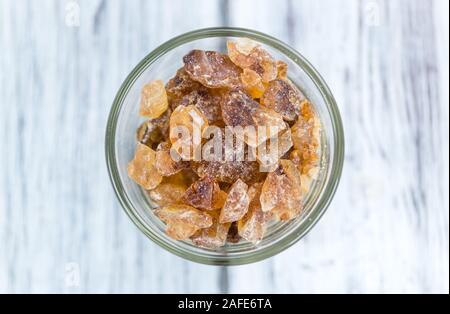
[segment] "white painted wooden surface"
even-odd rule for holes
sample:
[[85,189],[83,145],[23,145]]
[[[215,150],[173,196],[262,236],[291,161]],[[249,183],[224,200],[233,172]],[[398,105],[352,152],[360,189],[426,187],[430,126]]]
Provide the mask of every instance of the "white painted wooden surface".
[[[292,0],[226,1],[159,1],[79,0],[79,27],[70,27],[76,20],[73,1],[0,0],[0,292],[175,292],[184,293],[251,292],[344,293],[393,292],[449,292],[449,29],[448,0]],[[276,36],[294,46],[314,64],[329,84],[340,106],[346,133],[346,162],[341,184],[334,201],[321,221],[302,242],[273,258],[256,264],[231,268],[204,266],[185,261],[162,250],[138,232],[120,208],[109,182],[104,161],[104,131],[108,112],[117,88],[135,64],[156,46],[174,36],[192,29],[221,25],[248,27]]]

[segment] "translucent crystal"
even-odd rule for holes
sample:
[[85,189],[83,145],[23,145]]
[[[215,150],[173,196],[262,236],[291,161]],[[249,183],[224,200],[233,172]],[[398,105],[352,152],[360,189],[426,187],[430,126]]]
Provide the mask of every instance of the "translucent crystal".
[[248,241],[256,244],[258,242],[263,238],[266,227],[266,223],[267,219],[266,215],[261,208],[261,204],[259,199],[261,194],[262,184],[260,183],[256,183],[249,188],[248,193],[250,200],[249,207],[247,212],[241,220],[239,220],[237,224],[238,228],[238,232],[241,237]]
[[227,42],[228,54],[232,62],[243,69],[251,69],[260,75],[263,82],[269,82],[277,77],[277,66],[276,62],[267,51],[263,49],[260,45],[248,39],[241,40]]
[[184,169],[180,172],[179,172],[174,175],[168,177],[164,177],[163,180],[164,183],[169,183],[183,186],[187,189],[188,185],[189,186],[198,179],[197,175],[193,170],[189,168],[190,169]]
[[195,164],[195,169],[198,175],[202,177],[210,176],[220,182],[232,183],[239,179],[243,180],[245,182],[251,182],[258,178],[259,174],[259,166],[257,162],[253,161],[245,161],[202,161]]
[[244,69],[241,75],[241,81],[244,87],[251,97],[255,99],[258,99],[263,95],[265,88],[264,84],[263,84],[261,76],[256,72],[250,69]]
[[150,198],[159,206],[166,206],[177,203],[180,201],[186,190],[186,187],[183,185],[171,183],[165,183],[163,182],[156,187],[152,190],[148,191]]
[[214,51],[193,50],[184,57],[183,60],[185,64],[184,68],[193,80],[200,82],[203,85],[210,88],[234,88],[240,86],[239,76],[241,71],[237,66],[233,64],[227,56]]
[[226,95],[222,100],[221,106],[222,110],[222,116],[224,121],[226,125],[234,127],[239,126],[243,127],[250,126],[254,126],[253,116],[258,109],[259,108],[259,104],[246,94],[244,92],[237,90],[239,91],[233,91]]
[[304,96],[293,85],[287,81],[279,79],[276,79],[269,84],[263,95],[261,99],[261,104],[281,114],[283,118],[287,121],[293,121],[297,118],[299,113],[302,100],[304,100]]
[[220,195],[220,188],[218,184],[215,180],[208,176],[198,180],[191,185],[186,191],[182,198],[183,202],[192,206],[199,209],[211,210],[220,205],[220,202],[219,198],[223,196]]
[[278,60],[277,62],[276,60],[277,72],[277,77],[278,79],[287,80],[287,77],[288,65],[284,62],[280,60]]
[[189,106],[178,106],[173,112],[170,118],[170,140],[175,151],[185,160],[192,160],[199,149],[201,144],[201,137],[203,132],[208,125],[207,119],[195,106],[191,105]]
[[128,164],[128,176],[132,179],[138,184],[144,188],[149,190],[155,188],[162,181],[162,177],[155,168],[156,155],[154,150],[143,144],[138,143],[133,160]]
[[180,106],[178,105],[187,106],[193,105],[198,108],[207,119],[210,124],[213,124],[217,122],[222,120],[220,102],[221,104],[221,93],[213,90],[208,90],[205,88],[195,90],[184,96],[175,106]]
[[288,127],[286,131],[285,131],[277,137],[269,139],[268,141],[262,144],[258,147],[257,154],[257,158],[259,163],[264,166],[269,168],[273,168],[278,162],[291,148],[293,144],[291,136],[291,132]]
[[248,187],[249,186],[239,179],[230,187],[226,201],[220,215],[219,221],[222,223],[234,222],[240,220],[244,216],[248,209],[249,203],[249,197],[247,193]]
[[160,209],[156,209],[154,212],[161,220],[167,224],[183,223],[199,228],[209,228],[212,224],[212,217],[205,212],[202,211],[188,205],[182,204],[171,204]]
[[199,228],[190,224],[184,223],[180,221],[171,221],[167,224],[166,229],[166,233],[172,238],[176,240],[186,240],[188,239],[196,233],[199,229]]
[[160,80],[156,80],[144,85],[144,86],[141,92],[140,115],[147,117],[152,119],[157,118],[167,110],[168,106],[168,101],[166,92],[164,86],[163,82]]
[[224,205],[227,198],[227,193],[222,190],[221,190],[216,193],[214,193],[213,198],[213,209],[222,209]]
[[289,160],[280,160],[280,165],[276,171],[269,173],[264,183],[260,197],[261,207],[264,212],[272,212],[275,216],[282,220],[289,220],[298,216],[302,208],[302,201],[301,180],[299,171],[293,162]]
[[287,126],[280,115],[274,111],[270,109],[260,106],[259,110],[256,111],[253,117],[255,124],[258,128],[257,137],[255,141],[250,138],[246,138],[245,140],[247,144],[253,147],[257,147],[270,138],[278,136],[278,134],[287,128]]
[[245,132],[240,135],[247,144],[253,147],[256,147],[278,133],[285,129],[286,125],[280,115],[272,110],[260,105],[245,93],[241,91],[233,91],[223,98],[222,105],[222,116],[226,125],[233,127],[240,127],[245,128],[250,126],[254,132],[254,136],[249,136]]
[[202,89],[203,87],[201,84],[191,79],[191,78],[184,68],[180,68],[172,79],[170,79],[166,85],[166,90],[169,102],[172,109],[175,109],[178,105],[181,99],[193,91]]
[[191,238],[194,244],[201,247],[206,248],[212,248],[212,249],[221,247],[225,245],[227,239],[228,231],[230,227],[231,223],[219,223],[219,215],[220,211],[216,210],[217,211],[207,212],[211,215],[213,222],[212,226],[208,228],[198,230]]
[[156,159],[155,166],[158,172],[163,176],[170,176],[175,174],[179,172],[184,169],[187,169],[191,164],[187,161],[183,161],[179,156],[176,160],[172,158],[170,150],[171,146],[168,142],[164,142],[159,144],[156,153]]
[[155,119],[151,119],[146,121],[141,124],[136,133],[137,141],[148,146],[153,149],[156,149],[159,143],[167,139],[169,135],[169,118],[171,113],[170,109],[169,109],[159,117]]
[[320,120],[317,118],[309,101],[306,100],[302,102],[299,118],[291,129],[292,133],[292,137],[294,148],[298,151],[295,156],[299,159],[297,163],[302,174],[307,173],[312,168],[317,166],[319,159],[320,137],[321,127]]

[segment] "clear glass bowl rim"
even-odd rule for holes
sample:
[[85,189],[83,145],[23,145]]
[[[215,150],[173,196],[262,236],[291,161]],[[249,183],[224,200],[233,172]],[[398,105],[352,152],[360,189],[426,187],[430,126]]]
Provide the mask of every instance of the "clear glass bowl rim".
[[[120,87],[113,102],[107,123],[105,141],[106,162],[109,176],[116,195],[125,212],[138,228],[142,232],[155,243],[172,253],[183,258],[200,263],[214,265],[241,265],[256,262],[278,254],[294,244],[306,235],[309,231],[320,219],[328,207],[336,191],[342,172],[344,157],[344,133],[340,114],[335,100],[328,86],[314,67],[298,52],[293,48],[273,37],[263,33],[249,29],[229,27],[216,27],[195,30],[175,37],[164,43],[148,54],[130,73]],[[136,212],[127,195],[120,179],[115,153],[115,140],[117,121],[124,100],[131,87],[144,70],[161,56],[180,45],[196,40],[211,37],[248,37],[267,45],[279,51],[305,71],[305,72],[314,83],[324,100],[331,118],[332,126],[331,130],[334,141],[334,145],[330,174],[330,178],[322,196],[309,216],[307,222],[299,225],[297,229],[276,243],[256,252],[250,252],[237,256],[214,257],[186,251],[173,246],[146,226]]]

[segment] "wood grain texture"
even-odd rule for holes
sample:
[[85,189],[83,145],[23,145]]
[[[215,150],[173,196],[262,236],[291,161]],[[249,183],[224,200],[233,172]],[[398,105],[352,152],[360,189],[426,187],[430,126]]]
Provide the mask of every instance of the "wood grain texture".
[[[278,1],[274,10],[272,1],[211,1],[79,0],[80,27],[67,27],[68,1],[2,0],[0,4],[0,215],[0,292],[175,292],[183,293],[250,292],[345,293],[368,292],[449,292],[449,95],[448,0],[330,0]],[[221,25],[253,28],[277,37],[295,47],[313,63],[329,84],[340,106],[346,134],[346,157],[344,173],[337,195],[325,216],[303,241],[273,258],[256,264],[229,268],[198,265],[172,255],[152,243],[135,228],[120,208],[109,182],[104,159],[104,130],[109,109],[118,87],[135,64],[159,44],[176,35],[193,29]]]

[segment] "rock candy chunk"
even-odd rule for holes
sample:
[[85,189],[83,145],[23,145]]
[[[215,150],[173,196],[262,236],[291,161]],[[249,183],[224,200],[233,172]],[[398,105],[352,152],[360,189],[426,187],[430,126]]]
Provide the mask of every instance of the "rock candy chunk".
[[239,40],[227,42],[228,54],[232,62],[243,69],[251,69],[260,75],[263,82],[269,82],[277,77],[278,72],[276,62],[268,52],[255,42],[248,39],[239,39]]
[[291,132],[289,128],[277,137],[269,139],[268,141],[260,145],[257,150],[257,158],[259,163],[264,166],[271,168],[276,165],[281,158],[290,150],[293,144],[291,136]]
[[138,143],[136,150],[135,155],[133,159],[128,165],[128,176],[132,179],[138,184],[144,188],[148,190],[155,188],[162,181],[162,176],[156,171],[155,166],[156,155],[154,150],[143,144]]
[[259,99],[263,95],[265,88],[264,84],[263,84],[261,76],[256,72],[250,69],[244,69],[240,77],[241,77],[241,81],[244,87],[251,97],[255,99]]
[[[202,156],[209,156],[201,161],[191,163],[192,167],[196,172],[199,177],[203,178],[209,176],[213,178],[220,183],[233,183],[239,179],[247,183],[256,180],[260,177],[259,166],[252,154],[250,156],[250,151],[242,140],[238,146],[237,136],[235,136],[230,131],[231,143],[229,138],[223,137],[221,142],[219,144],[222,148],[221,155],[216,149],[216,145],[212,146],[213,154]],[[205,150],[206,146],[204,144],[203,149],[204,153],[210,150]],[[227,131],[221,131],[223,136]],[[218,134],[213,135],[217,136]]]
[[187,189],[188,185],[189,186],[198,179],[198,175],[191,169],[184,169],[180,172],[179,172],[174,175],[168,177],[164,177],[164,183],[169,183],[183,186]]
[[176,74],[173,78],[169,80],[165,87],[170,105],[173,110],[176,106],[183,97],[188,94],[195,90],[198,90],[204,88],[201,84],[191,79],[189,75],[183,67],[178,70]]
[[191,105],[189,106],[178,106],[173,112],[170,118],[170,140],[175,151],[185,160],[192,160],[200,148],[201,146],[201,137],[203,132],[208,125],[207,119],[195,106]]
[[261,183],[256,183],[249,188],[248,193],[250,200],[249,208],[247,212],[242,219],[238,221],[237,226],[239,235],[246,240],[255,244],[260,241],[263,237],[265,232],[266,227],[267,215],[263,212],[261,208],[260,197],[261,193],[262,185]]
[[171,204],[160,209],[156,209],[154,212],[161,220],[167,224],[183,223],[199,228],[209,228],[212,224],[212,217],[206,213],[202,211],[188,205],[182,204]]
[[190,224],[184,223],[180,221],[170,221],[167,225],[166,229],[166,233],[172,238],[176,240],[186,240],[188,239],[196,233],[199,229],[199,228]]
[[[301,154],[299,150],[293,150],[290,154],[290,160],[294,163],[301,174],[301,188],[303,195],[304,196],[308,194],[312,185],[314,180],[317,179],[319,172],[319,166],[312,166],[308,167],[302,168],[302,158]],[[306,172],[305,169],[309,169]]]
[[199,209],[211,210],[220,205],[218,198],[223,197],[220,195],[220,188],[218,184],[215,180],[208,176],[207,177],[200,179],[192,184],[186,191],[182,198],[183,202],[192,206]]
[[306,100],[302,103],[299,117],[297,121],[291,129],[292,133],[293,146],[298,152],[296,153],[298,160],[299,168],[302,174],[306,174],[311,169],[317,166],[319,159],[320,141],[321,123],[315,114],[309,101]]
[[175,174],[181,171],[181,170],[189,168],[190,164],[188,161],[182,161],[179,155],[174,159],[171,155],[170,144],[166,142],[159,143],[156,153],[156,159],[155,166],[158,172],[163,176],[170,176]]
[[245,139],[247,144],[253,147],[257,147],[270,138],[278,136],[278,134],[287,128],[286,124],[281,116],[273,110],[260,106],[259,110],[254,113],[253,119],[258,128],[256,140],[254,140],[250,137]]
[[151,119],[143,122],[137,130],[136,135],[137,141],[148,146],[155,150],[159,143],[167,139],[169,135],[169,118],[172,110],[166,110],[161,116],[155,119]]
[[230,187],[226,201],[220,215],[219,221],[222,223],[234,222],[240,220],[244,216],[248,209],[249,203],[249,198],[247,192],[249,186],[239,179]]
[[244,92],[237,90],[238,91],[233,91],[223,98],[222,104],[221,106],[223,119],[226,125],[233,127],[239,126],[243,128],[252,127],[254,137],[245,132],[249,129],[244,129],[244,131],[237,135],[241,137],[247,144],[253,147],[256,147],[267,140],[269,138],[275,136],[287,127],[281,116],[271,109],[261,106]]
[[250,126],[254,126],[253,116],[255,112],[259,110],[260,105],[245,93],[239,90],[231,92],[225,96],[222,100],[221,106],[222,110],[222,116],[224,121],[226,125],[234,127],[238,126],[245,127]]
[[183,185],[171,183],[167,183],[163,182],[152,190],[148,191],[150,198],[159,206],[166,206],[177,203],[180,201],[186,190],[186,187]]
[[238,232],[238,224],[237,222],[233,222],[231,225],[229,230],[228,233],[226,241],[229,243],[238,243],[241,239],[241,238]]
[[214,193],[213,198],[213,209],[222,209],[224,205],[227,198],[227,193],[222,190],[220,190],[216,193]]
[[160,80],[156,80],[149,83],[144,86],[141,92],[141,98],[140,109],[139,114],[146,117],[153,119],[157,118],[167,110],[168,106],[168,101],[166,92],[164,86],[163,82]]
[[262,210],[265,212],[272,212],[275,216],[282,220],[289,220],[295,218],[300,214],[302,207],[302,197],[300,173],[293,162],[289,160],[280,160],[280,165],[276,171],[269,173],[262,188],[260,199]]
[[276,60],[277,72],[277,77],[278,79],[287,80],[287,77],[288,65],[284,62],[280,60],[278,60],[277,62]]
[[280,79],[276,79],[269,84],[263,95],[261,99],[261,104],[281,114],[283,118],[287,121],[295,121],[299,113],[300,109],[301,102],[304,100],[304,96],[290,83],[286,81]]
[[231,223],[219,223],[219,213],[221,212],[216,210],[208,213],[212,216],[213,223],[211,227],[203,229],[198,230],[191,238],[194,244],[201,247],[206,248],[210,248],[212,249],[221,247],[225,245],[227,239],[228,231],[230,227]]
[[210,124],[213,124],[221,120],[222,120],[220,102],[221,104],[221,94],[212,90],[208,90],[205,88],[201,89],[195,90],[184,96],[178,103],[174,104],[175,109],[178,105],[188,106],[192,105],[199,109],[202,113],[207,119]]
[[234,88],[240,86],[239,76],[241,71],[235,64],[233,64],[227,56],[214,51],[193,50],[184,57],[183,60],[185,64],[184,67],[186,71],[192,79],[199,82],[203,85],[210,88]]
[[259,164],[255,161],[248,161],[245,160],[241,161],[202,161],[195,164],[195,168],[198,175],[202,177],[210,176],[220,182],[232,183],[239,179],[243,180],[245,182],[251,182],[257,179],[259,175]]

